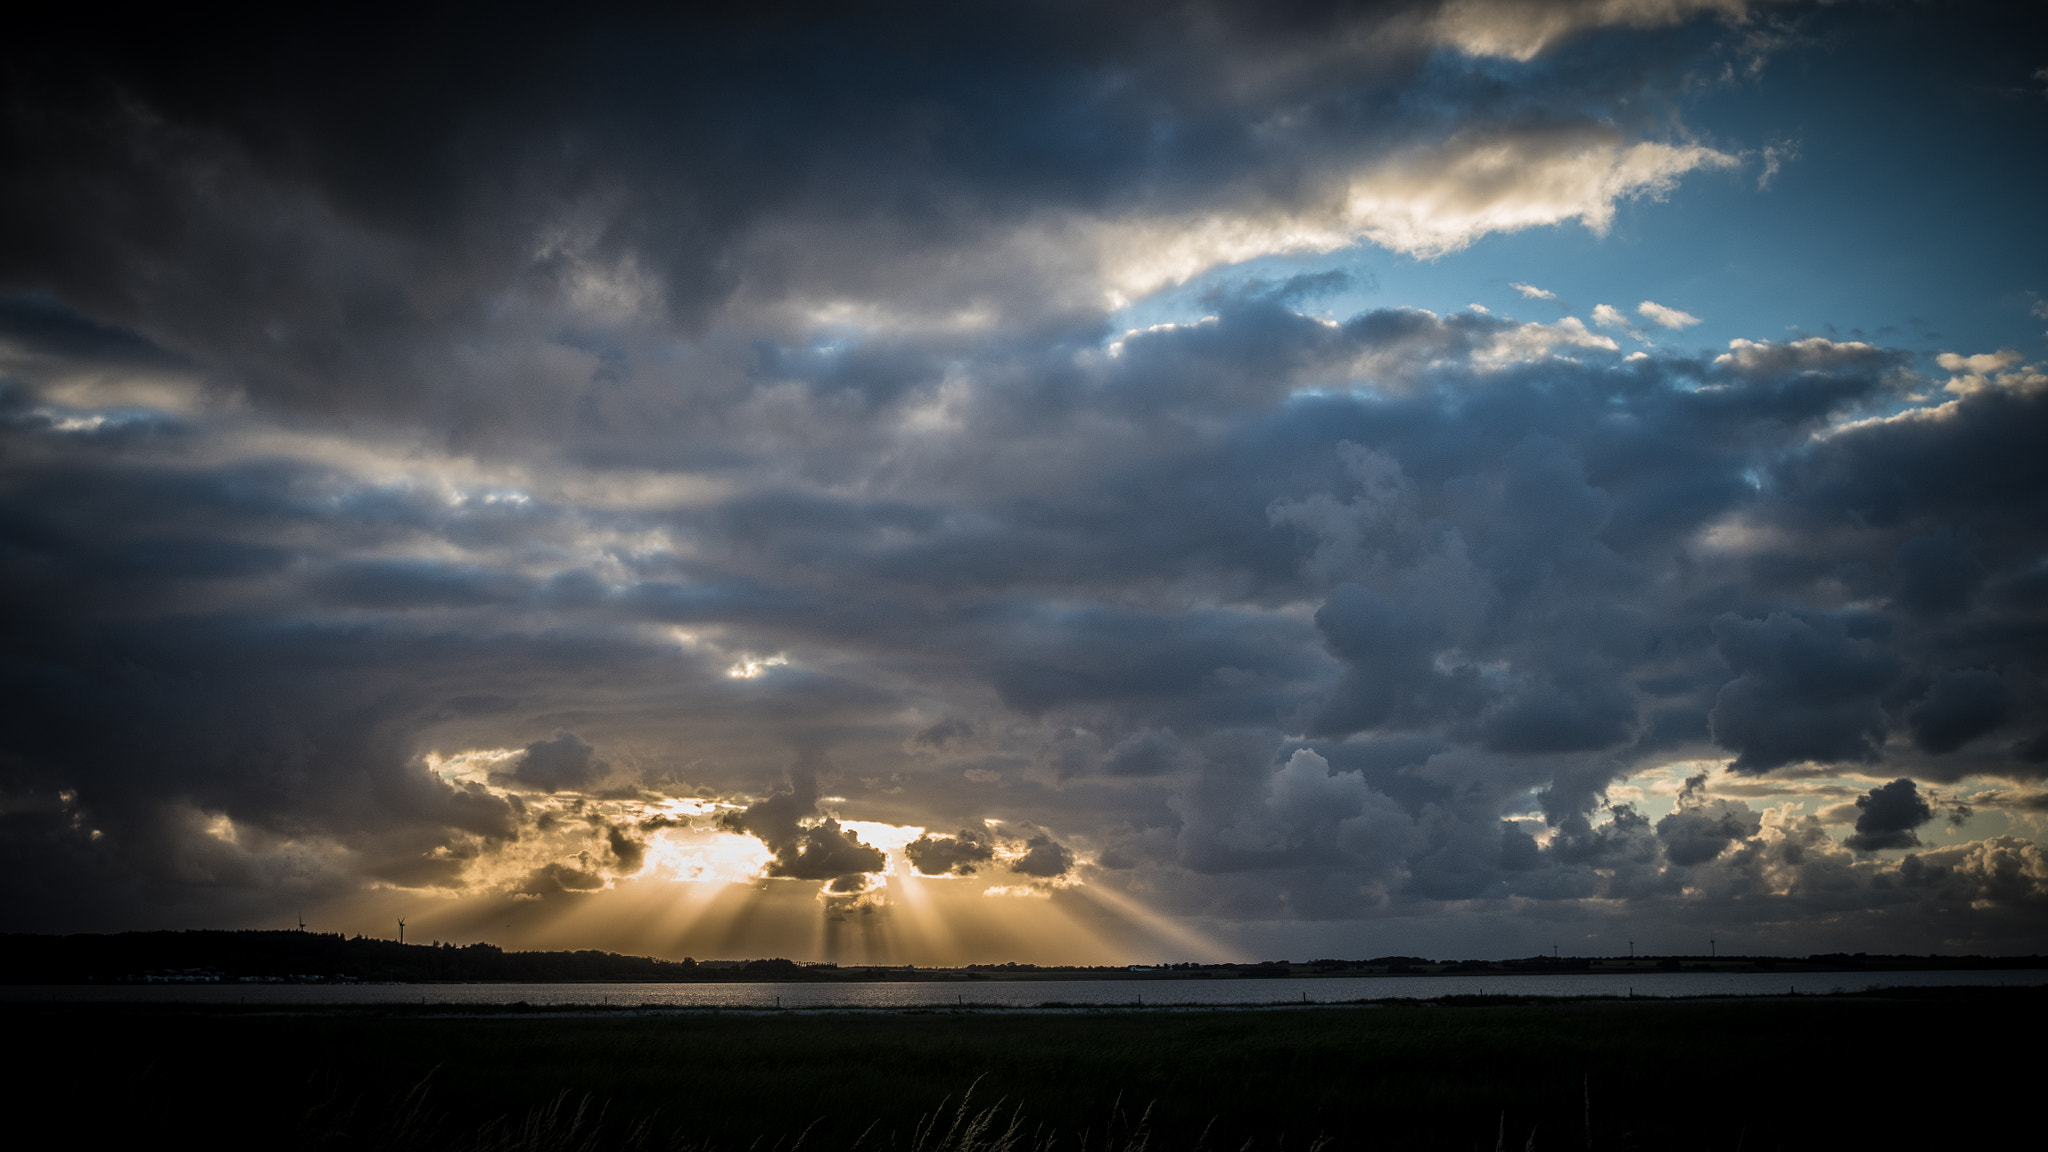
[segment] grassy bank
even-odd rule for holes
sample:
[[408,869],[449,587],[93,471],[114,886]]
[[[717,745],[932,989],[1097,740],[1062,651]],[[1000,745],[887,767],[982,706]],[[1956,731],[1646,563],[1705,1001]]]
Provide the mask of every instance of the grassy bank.
[[[38,1058],[8,1093],[48,1114],[148,1121],[150,1133],[196,1132],[224,1145],[451,1148],[491,1131],[501,1146],[602,1147],[685,1144],[721,1149],[817,1148],[910,1148],[920,1117],[951,1116],[964,1093],[1022,1119],[1022,1132],[1069,1148],[1131,1142],[1146,1111],[1150,1148],[1264,1148],[1494,1148],[1504,1127],[1508,1147],[1574,1148],[1741,1149],[1923,1146],[1969,1138],[2021,1115],[2036,1069],[1988,1056],[2015,1040],[2031,1048],[2048,1005],[2042,991],[2016,989],[1729,1002],[1480,1003],[1167,1014],[752,1014],[637,1016],[596,1012],[538,1019],[512,1012],[447,1016],[412,1010],[339,1010],[287,1015],[253,1011],[15,1005],[3,1013],[14,1049]],[[524,1129],[535,1141],[505,1144]]]

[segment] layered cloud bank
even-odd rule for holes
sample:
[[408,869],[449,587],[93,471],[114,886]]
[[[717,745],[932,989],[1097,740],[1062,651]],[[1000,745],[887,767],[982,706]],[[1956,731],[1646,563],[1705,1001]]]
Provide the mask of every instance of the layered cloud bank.
[[[1277,269],[1274,259],[1348,250],[1426,259],[1530,228],[1610,229],[1617,210],[1747,162],[1647,111],[1676,72],[1725,73],[1768,49],[1776,8],[1645,2],[1415,5],[1279,15],[1221,6],[992,6],[793,14],[703,27],[621,8],[565,28],[435,22],[400,45],[367,17],[197,38],[187,52],[57,24],[12,46],[0,246],[0,677],[0,913],[9,929],[264,923],[300,908],[409,909],[482,934],[518,910],[644,907],[680,882],[763,886],[858,937],[874,959],[999,959],[965,921],[1072,907],[1143,922],[1154,947],[1257,949],[1263,927],[1343,943],[1460,918],[1482,949],[1712,931],[1755,948],[2034,949],[2048,924],[2042,627],[2048,622],[2048,380],[2038,355],[1962,347],[1931,361],[1880,341],[1758,333],[1722,348],[1678,348],[1708,304],[1600,305],[1580,320],[1547,287],[1511,284],[1542,319],[1386,305],[1326,312],[1366,287],[1346,271]],[[910,939],[875,927],[938,900],[963,926]],[[1123,309],[1200,277],[1192,311],[1155,324]],[[707,952],[681,928],[644,949]]]

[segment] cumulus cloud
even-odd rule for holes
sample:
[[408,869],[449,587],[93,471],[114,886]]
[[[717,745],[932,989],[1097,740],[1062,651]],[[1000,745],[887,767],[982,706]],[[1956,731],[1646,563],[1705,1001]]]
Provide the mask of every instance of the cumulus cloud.
[[1474,363],[1482,367],[1503,367],[1558,354],[1561,349],[1567,354],[1572,350],[1618,351],[1618,345],[1610,338],[1590,332],[1578,318],[1568,316],[1554,324],[1527,323],[1500,331],[1473,355]]
[[1150,776],[1171,772],[1184,765],[1189,758],[1187,748],[1168,730],[1149,730],[1132,736],[1114,746],[1109,752],[1104,765],[1105,771],[1115,775]]
[[1953,752],[1965,744],[1996,729],[2013,713],[2018,699],[2000,676],[1987,669],[1956,669],[1942,673],[1925,697],[1906,712],[1906,722],[1915,743],[1924,751],[1934,754]]
[[964,829],[956,836],[922,834],[905,848],[907,857],[918,872],[925,875],[971,875],[994,858],[994,845],[986,833]]
[[1034,244],[1100,251],[1101,273],[1116,301],[1132,300],[1215,267],[1272,255],[1329,253],[1363,241],[1409,256],[1434,258],[1467,248],[1484,236],[1576,221],[1597,235],[1607,232],[1619,202],[1638,197],[1661,198],[1689,173],[1733,166],[1737,158],[1698,144],[1630,140],[1603,124],[1582,124],[1538,129],[1479,129],[1409,147],[1348,174],[1332,175],[1328,194],[1307,205],[1264,205],[1253,211],[1220,210],[1176,218],[1142,217],[1078,224]]
[[885,870],[888,860],[883,852],[866,844],[834,818],[817,814],[819,795],[815,773],[800,769],[791,771],[789,785],[737,812],[724,813],[718,820],[723,829],[757,837],[775,856],[766,871],[770,876],[807,880],[843,881],[857,890],[865,885],[859,876]]
[[606,844],[617,872],[623,876],[638,873],[645,866],[648,847],[645,834],[662,828],[676,826],[677,822],[671,818],[653,817],[638,821],[633,824],[610,824],[604,828]]
[[1780,375],[1790,372],[1866,371],[1896,363],[1897,356],[1867,343],[1852,341],[1839,342],[1820,337],[1808,337],[1784,342],[1757,341],[1739,338],[1730,341],[1730,351],[1716,356],[1716,363],[1749,375]]
[[1936,360],[1942,368],[1960,376],[1972,376],[1980,378],[2010,367],[2020,362],[2021,356],[2015,351],[2008,349],[1996,352],[1966,356],[1948,352],[1939,355]]
[[1557,299],[1556,293],[1527,283],[1514,282],[1509,286],[1526,299],[1537,300],[1553,300]]
[[1942,353],[1937,358],[1938,364],[1953,375],[1943,386],[1946,391],[1959,394],[1967,394],[1994,388],[2037,391],[2048,387],[2048,377],[2037,366],[2021,364],[2023,358],[2015,351],[2007,349],[1996,352],[1965,356],[1953,353]]
[[1390,797],[1371,787],[1362,770],[1335,770],[1327,759],[1312,749],[1298,749],[1260,778],[1242,782],[1210,780],[1205,791],[1184,798],[1179,809],[1184,820],[1177,850],[1183,862],[1206,872],[1334,867],[1384,882],[1397,878],[1407,853],[1417,847],[1423,834],[1412,817]]
[[1743,801],[1712,798],[1705,795],[1706,776],[1702,774],[1686,780],[1674,812],[1656,822],[1656,834],[1663,841],[1666,858],[1675,865],[1692,866],[1716,859],[1731,845],[1755,836],[1762,830],[1761,818]]
[[1735,165],[1736,158],[1701,145],[1648,142],[1627,143],[1611,132],[1589,128],[1572,132],[1516,136],[1467,136],[1395,157],[1355,177],[1346,194],[1346,221],[1357,234],[1385,248],[1427,258],[1462,249],[1488,233],[1514,231],[1575,220],[1594,233],[1607,231],[1619,201],[1633,197],[1665,195],[1687,172]]
[[1439,10],[1432,27],[1445,41],[1468,53],[1528,61],[1559,41],[1587,30],[1614,26],[1644,28],[1674,24],[1708,14],[1740,19],[1754,6],[1752,0],[1553,0],[1523,5],[1502,0],[1452,0]]
[[1852,834],[1844,843],[1859,852],[1918,847],[1920,842],[1915,829],[1934,820],[1934,813],[1911,779],[1902,778],[1872,789],[1867,794],[1856,799],[1855,806],[1859,811]]
[[575,893],[595,891],[604,887],[607,881],[601,872],[589,866],[588,859],[580,859],[575,863],[551,862],[536,869],[525,877],[513,890],[521,895],[544,896],[562,892]]
[[2039,910],[2048,899],[2048,855],[2035,843],[2014,837],[2002,836],[1908,856],[1899,871],[1902,879],[1913,887],[1936,892],[1954,904],[2003,905]]
[[1759,772],[1797,763],[1875,763],[1887,727],[1878,696],[1897,679],[1901,668],[1897,658],[1870,637],[1857,635],[1858,620],[1774,613],[1761,620],[1726,615],[1713,622],[1718,650],[1737,677],[1719,690],[1711,716],[1715,739],[1739,754],[1730,767],[1737,772]]
[[1050,879],[1064,875],[1074,866],[1075,858],[1071,850],[1056,841],[1048,834],[1040,832],[1026,839],[1021,852],[1009,862],[1009,868],[1014,872],[1040,879]]
[[1638,305],[1636,310],[1639,315],[1663,328],[1677,330],[1696,325],[1701,322],[1699,318],[1683,311],[1645,300]]
[[594,748],[572,732],[558,730],[552,738],[528,744],[515,764],[513,775],[518,781],[550,792],[588,787],[605,774],[607,765],[596,757]]

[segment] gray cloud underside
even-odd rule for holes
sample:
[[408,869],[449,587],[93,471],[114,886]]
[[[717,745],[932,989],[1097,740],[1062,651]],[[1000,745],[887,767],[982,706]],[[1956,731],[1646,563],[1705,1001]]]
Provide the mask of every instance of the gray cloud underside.
[[[1774,900],[1772,917],[1972,906],[2004,941],[2036,932],[2048,875],[2034,846],[2008,837],[1898,860],[1870,854],[1915,843],[1921,809],[1874,789],[1846,846],[1812,820],[1769,830],[1744,801],[1692,789],[1656,823],[1603,797],[1630,770],[1698,757],[1755,777],[1833,766],[1928,784],[2047,776],[2041,502],[2048,493],[2048,392],[1995,386],[1894,416],[1916,378],[1902,353],[1817,340],[1624,361],[1585,331],[1383,307],[1332,322],[1306,314],[1336,280],[1246,281],[1211,293],[1204,322],[1118,334],[1093,227],[1301,209],[1385,152],[1476,133],[1514,141],[1644,138],[1666,64],[1720,60],[1718,6],[1646,5],[1624,53],[1574,4],[1526,64],[1460,68],[1446,43],[1513,60],[1426,5],[1265,18],[1202,7],[951,14],[909,38],[883,25],[741,23],[698,39],[625,15],[412,69],[402,53],[381,101],[340,100],[335,44],[225,70],[53,32],[12,93],[0,245],[0,617],[0,789],[7,914],[23,926],[114,923],[168,907],[247,915],[368,882],[457,886],[468,863],[532,833],[536,816],[489,789],[443,783],[419,759],[427,749],[524,748],[499,771],[531,788],[769,796],[728,820],[775,852],[775,874],[831,881],[877,868],[879,854],[818,810],[820,772],[853,816],[960,829],[991,816],[1051,831],[1012,866],[1036,878],[1087,868],[1176,912],[1240,919],[1365,916],[1471,900],[1620,898],[1648,910]],[[583,891],[638,868],[644,844],[620,830],[597,855],[534,872],[527,892]],[[965,872],[986,844],[938,833],[920,870]],[[231,844],[205,830],[223,812],[244,832]]]
[[720,822],[726,829],[758,837],[774,855],[766,874],[794,879],[843,881],[883,870],[887,862],[883,852],[863,843],[835,819],[820,816],[817,810],[819,795],[815,773],[805,768],[792,773],[791,784],[739,811],[725,815]]
[[972,875],[993,860],[994,848],[988,836],[969,829],[964,829],[956,836],[924,834],[907,846],[906,854],[915,869],[923,875]]

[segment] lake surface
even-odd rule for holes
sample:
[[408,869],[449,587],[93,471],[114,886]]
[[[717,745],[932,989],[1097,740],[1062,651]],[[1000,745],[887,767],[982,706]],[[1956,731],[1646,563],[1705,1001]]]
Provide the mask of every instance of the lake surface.
[[1675,973],[1208,980],[1107,980],[893,983],[612,983],[291,985],[287,984],[187,984],[0,987],[0,1001],[310,1005],[433,1004],[460,1005],[608,1005],[693,1009],[794,1009],[1032,1008],[1054,1005],[1106,1008],[1337,1003],[1479,994],[1551,996],[1660,997],[1819,994],[1887,987],[1974,986],[2036,986],[2048,984],[2048,970],[1855,973]]

